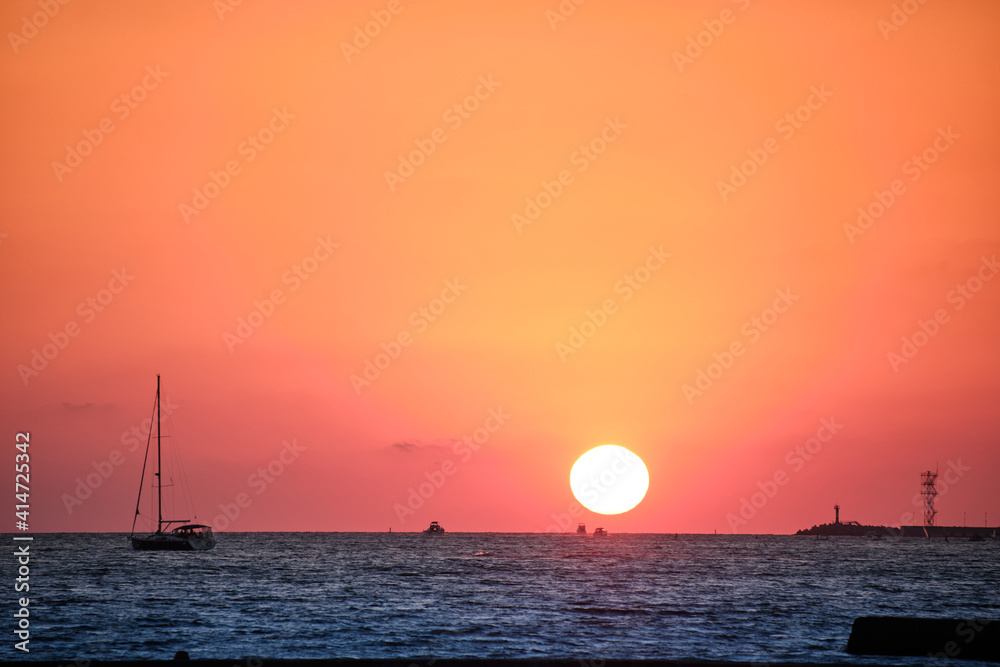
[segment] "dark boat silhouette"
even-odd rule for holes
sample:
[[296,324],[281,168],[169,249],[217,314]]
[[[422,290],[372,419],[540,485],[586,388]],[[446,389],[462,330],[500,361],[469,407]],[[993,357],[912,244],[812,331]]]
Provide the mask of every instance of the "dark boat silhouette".
[[443,534],[446,532],[444,528],[440,526],[437,521],[432,521],[428,529],[424,530],[424,534]]

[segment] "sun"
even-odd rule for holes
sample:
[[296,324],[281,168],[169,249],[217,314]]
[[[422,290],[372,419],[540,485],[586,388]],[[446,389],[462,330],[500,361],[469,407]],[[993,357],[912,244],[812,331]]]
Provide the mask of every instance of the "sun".
[[570,483],[573,494],[582,505],[591,511],[602,514],[619,514],[630,510],[639,504],[647,492],[649,484],[648,470],[642,460],[635,454],[624,447],[609,444],[594,448],[581,455],[570,471]]

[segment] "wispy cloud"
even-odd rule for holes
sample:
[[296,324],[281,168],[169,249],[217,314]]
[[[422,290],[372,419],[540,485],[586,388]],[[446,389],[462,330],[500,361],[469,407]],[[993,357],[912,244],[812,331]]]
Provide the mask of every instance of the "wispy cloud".
[[72,403],[64,400],[61,404],[62,409],[70,411],[78,411],[102,409],[103,410],[112,409],[115,407],[113,403],[95,404],[90,402],[82,403]]
[[387,448],[394,452],[400,452],[409,454],[421,452],[433,452],[437,453],[446,450],[450,450],[454,440],[441,439],[448,444],[440,444],[417,441],[399,441],[392,444]]

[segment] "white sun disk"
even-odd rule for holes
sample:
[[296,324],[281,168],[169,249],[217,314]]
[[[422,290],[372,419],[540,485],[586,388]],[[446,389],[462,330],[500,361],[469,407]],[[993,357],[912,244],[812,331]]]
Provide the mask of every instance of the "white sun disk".
[[619,514],[630,510],[640,503],[647,491],[649,484],[648,470],[642,460],[630,450],[617,445],[603,445],[585,452],[572,467],[570,474],[570,483],[573,494],[582,505],[591,511],[602,514]]

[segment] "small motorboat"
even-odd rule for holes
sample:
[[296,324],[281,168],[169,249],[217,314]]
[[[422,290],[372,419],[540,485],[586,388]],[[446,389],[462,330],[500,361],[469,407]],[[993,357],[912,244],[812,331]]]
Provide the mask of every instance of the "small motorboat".
[[576,534],[582,536],[586,536],[587,532],[586,527],[584,523],[579,523],[576,532]]
[[426,534],[445,534],[445,529],[439,525],[438,521],[432,521],[428,529],[422,531]]
[[604,528],[600,527],[599,527],[597,528],[596,528],[593,534],[594,537],[607,537],[608,533],[607,532]]
[[984,537],[978,533],[974,533],[973,535],[969,537],[969,541],[974,542],[981,542],[985,541],[985,537]]

